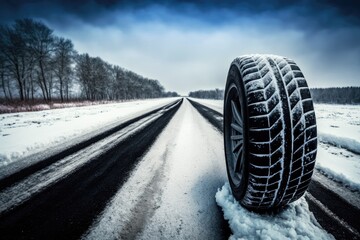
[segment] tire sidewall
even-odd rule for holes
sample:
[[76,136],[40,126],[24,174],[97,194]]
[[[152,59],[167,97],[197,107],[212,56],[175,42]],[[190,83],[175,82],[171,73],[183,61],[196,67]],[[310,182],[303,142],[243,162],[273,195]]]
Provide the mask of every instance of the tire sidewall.
[[[239,69],[234,63],[230,67],[228,74],[225,91],[224,112],[224,141],[225,157],[227,173],[230,185],[234,196],[241,202],[244,197],[247,189],[248,183],[248,134],[248,120],[247,105],[245,89],[244,83],[241,77]],[[232,115],[226,112],[230,110],[229,103],[229,88],[234,84],[238,90],[239,96],[239,100],[241,105],[243,117],[243,121],[244,127],[243,126],[244,161],[244,167],[243,174],[239,184],[235,185],[231,177],[227,159],[229,157],[231,157],[231,150],[227,148],[228,142],[231,129],[230,128],[231,119],[230,116]]]

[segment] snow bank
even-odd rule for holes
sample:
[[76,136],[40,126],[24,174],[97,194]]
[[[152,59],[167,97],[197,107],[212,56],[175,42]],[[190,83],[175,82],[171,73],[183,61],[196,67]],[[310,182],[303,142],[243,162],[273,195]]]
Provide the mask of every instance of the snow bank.
[[223,187],[219,189],[215,196],[217,204],[223,209],[225,219],[229,221],[229,224],[233,234],[229,239],[334,239],[332,235],[328,234],[317,222],[313,215],[309,210],[306,200],[302,198],[294,203],[290,204],[289,207],[277,215],[262,215],[251,212],[242,207],[233,197],[229,184],[225,183]]
[[320,171],[326,176],[344,185],[352,190],[360,190],[360,159],[358,155],[347,150],[323,143],[320,142],[318,148],[317,159],[316,164],[316,168]]
[[320,141],[326,143],[339,147],[344,148],[355,153],[360,153],[360,105],[339,105],[319,104],[315,104],[315,109],[317,121],[318,135]]
[[320,132],[319,133],[319,140],[322,142],[326,143],[339,147],[344,148],[352,152],[360,154],[360,141],[355,139],[350,138],[341,136],[337,136],[337,135]]
[[318,164],[316,168],[324,175],[330,179],[334,180],[334,181],[338,182],[344,186],[350,189],[350,190],[360,192],[360,184],[357,183],[349,179],[348,177],[341,173],[334,171],[329,168],[323,166],[319,164]]

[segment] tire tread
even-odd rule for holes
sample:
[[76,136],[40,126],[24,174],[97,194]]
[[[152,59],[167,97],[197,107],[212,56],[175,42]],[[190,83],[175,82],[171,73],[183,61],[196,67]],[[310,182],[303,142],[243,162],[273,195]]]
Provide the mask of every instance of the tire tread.
[[[283,206],[301,197],[309,185],[314,167],[316,154],[317,143],[315,114],[310,92],[305,79],[300,69],[294,61],[280,56],[249,55],[234,59],[233,64],[237,65],[244,84],[248,103],[249,129],[249,175],[247,188],[241,203],[249,208],[260,209],[266,209]],[[285,93],[280,89],[268,59],[275,63],[285,87]],[[290,157],[285,154],[286,142],[285,129],[290,129],[292,135],[291,144],[292,153]],[[288,106],[290,114],[290,122],[286,123],[284,116],[284,106]]]

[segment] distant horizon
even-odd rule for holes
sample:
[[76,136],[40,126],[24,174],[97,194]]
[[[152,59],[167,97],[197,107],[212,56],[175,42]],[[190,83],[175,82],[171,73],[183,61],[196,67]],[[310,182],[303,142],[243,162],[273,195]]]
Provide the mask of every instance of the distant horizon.
[[355,86],[360,86],[360,24],[359,3],[346,4],[340,1],[329,2],[324,0],[316,2],[306,0],[295,3],[279,0],[270,3],[259,1],[228,1],[220,3],[211,0],[206,3],[186,1],[159,1],[155,3],[147,1],[123,1],[119,3],[101,3],[93,1],[83,4],[67,1],[54,1],[48,2],[36,1],[30,2],[18,0],[12,3],[0,2],[0,22],[8,23],[20,18],[32,18],[42,21],[56,32],[55,34],[71,39],[79,53],[88,53],[94,57],[98,56],[108,62],[133,71],[145,77],[159,80],[167,91],[175,91],[182,95],[188,94],[192,90],[224,88],[227,72],[232,60],[240,55],[255,53],[269,53],[285,56],[294,60],[302,70],[311,88],[321,88]]

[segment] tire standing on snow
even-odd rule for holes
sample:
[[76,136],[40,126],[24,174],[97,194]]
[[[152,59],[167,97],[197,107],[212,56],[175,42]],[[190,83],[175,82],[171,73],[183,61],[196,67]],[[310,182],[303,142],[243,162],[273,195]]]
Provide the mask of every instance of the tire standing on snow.
[[280,208],[302,196],[308,187],[314,169],[317,147],[317,135],[315,114],[309,89],[301,71],[294,61],[284,57],[269,55],[247,55],[235,59],[231,64],[226,83],[224,107],[224,137],[227,172],[233,195],[244,206],[253,210],[264,210]]

